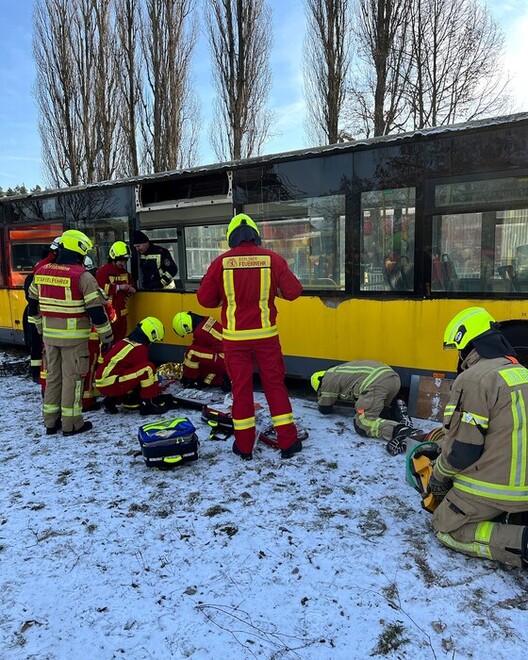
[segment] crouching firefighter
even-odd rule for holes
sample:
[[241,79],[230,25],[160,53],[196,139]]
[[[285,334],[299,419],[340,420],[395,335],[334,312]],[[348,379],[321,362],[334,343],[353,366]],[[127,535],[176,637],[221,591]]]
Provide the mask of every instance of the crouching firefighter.
[[420,430],[412,428],[412,421],[408,416],[405,402],[396,398],[401,386],[400,378],[392,368],[381,362],[366,360],[359,360],[344,363],[326,370],[314,373],[311,378],[311,384],[317,395],[318,409],[324,415],[332,412],[334,404],[338,402],[351,404],[355,409],[354,428],[360,436],[387,440],[386,449],[392,455],[404,453],[406,449],[407,438],[416,435],[421,438],[423,434]]
[[[123,404],[128,408],[138,407],[141,415],[162,414],[171,408],[172,397],[161,394],[155,366],[149,359],[149,346],[151,342],[163,341],[164,335],[164,327],[160,320],[154,317],[147,317],[141,321],[129,335],[115,344],[104,356],[103,361],[97,368],[95,376],[95,385],[100,394],[105,397],[102,404],[108,413],[116,413],[118,405]],[[137,400],[137,405],[132,404]]]
[[199,387],[203,385],[222,386],[225,391],[229,391],[230,384],[225,365],[222,344],[223,326],[212,317],[206,317],[190,312],[178,312],[173,319],[173,330],[180,338],[192,333],[194,341],[184,352],[183,374],[181,380],[182,385]]
[[444,336],[444,348],[454,348],[459,350],[458,375],[452,387],[450,398],[444,413],[444,437],[439,443],[439,454],[434,464],[427,491],[434,497],[435,504],[432,522],[438,540],[450,548],[471,556],[495,560],[518,567],[528,567],[528,528],[525,524],[528,505],[528,370],[518,363],[515,352],[499,329],[499,325],[483,307],[470,307],[457,314],[447,326]]

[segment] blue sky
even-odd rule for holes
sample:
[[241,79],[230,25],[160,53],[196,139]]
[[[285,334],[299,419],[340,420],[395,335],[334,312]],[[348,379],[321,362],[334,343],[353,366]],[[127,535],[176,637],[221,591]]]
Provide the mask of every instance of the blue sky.
[[[2,26],[0,44],[0,185],[3,189],[23,183],[29,188],[37,184],[46,185],[41,165],[37,110],[32,91],[34,80],[31,37],[33,0],[0,0],[0,20]],[[273,85],[270,98],[270,107],[275,112],[274,137],[265,146],[266,154],[310,146],[304,131],[304,103],[300,65],[304,23],[303,0],[267,0],[273,9],[273,23],[274,43],[272,53]],[[528,0],[512,0],[508,2],[493,0],[488,5],[505,32],[507,45],[506,66],[512,76],[517,110],[528,110]],[[207,50],[194,62],[198,93],[202,101],[204,118],[207,119],[207,99],[211,97]],[[215,162],[216,158],[206,143],[207,127],[204,126],[200,160],[202,164]]]

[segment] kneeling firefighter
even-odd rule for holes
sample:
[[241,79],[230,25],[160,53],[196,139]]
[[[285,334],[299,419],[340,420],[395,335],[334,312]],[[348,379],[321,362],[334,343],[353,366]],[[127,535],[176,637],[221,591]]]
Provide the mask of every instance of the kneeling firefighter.
[[434,496],[433,526],[439,541],[453,549],[471,556],[495,560],[519,567],[528,567],[528,526],[511,522],[525,522],[528,508],[528,370],[518,363],[515,352],[499,329],[499,325],[483,307],[470,307],[457,314],[445,328],[444,348],[459,349],[459,374],[453,384],[449,401],[445,409],[443,422],[444,436],[438,443],[438,456],[434,463],[426,493]]
[[115,344],[105,355],[102,363],[97,369],[95,377],[95,385],[100,394],[106,397],[103,402],[103,406],[108,413],[117,413],[117,405],[122,403],[128,408],[139,408],[141,415],[161,414],[170,409],[172,402],[172,397],[160,394],[160,389],[155,366],[149,359],[149,346],[151,342],[163,341],[164,335],[164,327],[160,320],[154,317],[147,317],[141,321],[129,335]]
[[422,436],[421,431],[412,428],[412,423],[407,414],[405,403],[396,398],[401,386],[400,378],[392,368],[381,362],[366,360],[359,360],[344,363],[326,370],[314,373],[311,378],[311,384],[318,396],[318,409],[323,414],[331,414],[334,403],[341,402],[352,404],[355,408],[354,425],[356,431],[360,436],[387,439],[386,449],[392,456],[405,452],[407,439],[415,435]]
[[181,382],[184,386],[195,386],[199,387],[203,385],[222,386],[225,391],[229,391],[230,385],[225,365],[222,343],[223,326],[212,317],[206,317],[190,312],[178,312],[173,319],[173,330],[180,338],[192,333],[194,342],[185,350],[184,356],[183,371]]

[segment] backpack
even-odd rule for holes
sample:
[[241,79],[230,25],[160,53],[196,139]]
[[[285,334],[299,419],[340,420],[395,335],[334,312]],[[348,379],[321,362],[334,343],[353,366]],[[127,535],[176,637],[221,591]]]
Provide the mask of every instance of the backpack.
[[154,467],[164,470],[170,469],[180,464],[198,459],[198,451],[199,443],[195,426],[186,416],[176,419],[162,420],[142,425],[137,433],[142,455],[147,467]]

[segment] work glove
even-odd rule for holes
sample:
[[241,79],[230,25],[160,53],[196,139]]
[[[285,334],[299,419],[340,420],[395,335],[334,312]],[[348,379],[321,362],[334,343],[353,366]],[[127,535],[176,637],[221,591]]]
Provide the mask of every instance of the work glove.
[[452,480],[440,480],[435,477],[433,472],[429,481],[428,486],[427,493],[431,493],[439,504],[445,497],[451,488],[452,486]]
[[410,439],[419,442],[423,439],[424,433],[419,429],[414,429],[405,425],[399,424],[394,429],[392,438],[386,443],[386,449],[390,455],[395,456],[405,452],[407,448],[407,440]]

